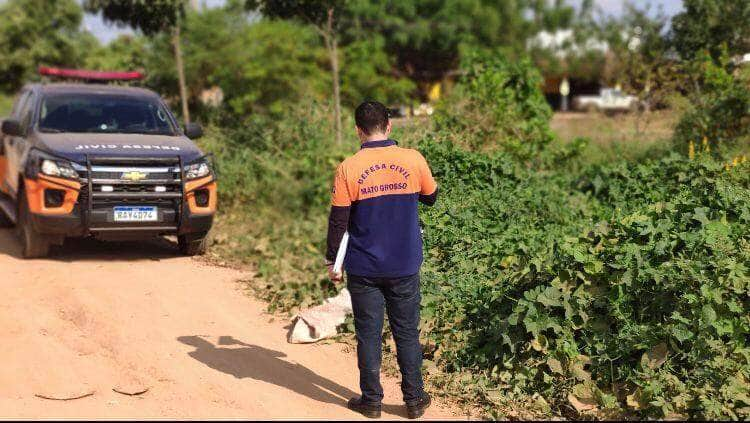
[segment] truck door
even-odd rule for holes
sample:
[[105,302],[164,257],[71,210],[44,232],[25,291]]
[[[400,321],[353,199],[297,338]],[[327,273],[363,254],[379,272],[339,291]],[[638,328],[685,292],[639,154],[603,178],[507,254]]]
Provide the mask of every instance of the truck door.
[[[26,142],[24,137],[11,136],[5,135],[3,140],[7,163],[7,168],[4,183],[12,195],[17,195],[18,191],[18,176],[22,169],[22,165],[21,161]],[[31,120],[31,115],[33,99],[30,92],[25,92],[20,95],[16,108],[14,107],[12,118],[17,119],[20,123],[23,134],[27,130]]]

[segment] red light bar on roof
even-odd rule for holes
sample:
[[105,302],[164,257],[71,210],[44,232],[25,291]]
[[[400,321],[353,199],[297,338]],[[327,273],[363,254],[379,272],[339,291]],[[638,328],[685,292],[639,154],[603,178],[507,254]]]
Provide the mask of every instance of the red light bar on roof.
[[47,76],[53,76],[63,78],[85,80],[108,81],[126,81],[139,80],[144,78],[144,74],[136,71],[123,72],[113,71],[96,71],[90,70],[68,69],[40,66],[39,71],[40,75]]

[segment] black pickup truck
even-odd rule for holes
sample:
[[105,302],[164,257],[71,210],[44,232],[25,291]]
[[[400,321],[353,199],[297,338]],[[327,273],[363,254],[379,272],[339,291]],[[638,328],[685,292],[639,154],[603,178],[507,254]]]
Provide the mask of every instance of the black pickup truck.
[[214,171],[210,161],[191,140],[203,135],[199,125],[189,124],[182,128],[157,94],[145,89],[121,86],[77,83],[41,83],[26,85],[17,96],[10,117],[2,121],[2,141],[0,145],[0,224],[17,227],[25,258],[43,257],[48,254],[51,245],[62,245],[65,238],[93,236],[107,240],[140,239],[165,235],[177,235],[181,253],[188,255],[203,254],[217,204],[217,189]]

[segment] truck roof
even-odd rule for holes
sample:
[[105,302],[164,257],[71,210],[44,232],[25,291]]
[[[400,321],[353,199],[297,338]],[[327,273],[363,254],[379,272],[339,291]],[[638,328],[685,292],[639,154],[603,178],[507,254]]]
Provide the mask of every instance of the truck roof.
[[156,93],[150,90],[138,87],[120,86],[115,85],[99,84],[67,83],[46,83],[42,84],[30,84],[30,88],[37,90],[43,94],[51,93],[70,94],[107,94],[123,96],[146,97],[159,97]]

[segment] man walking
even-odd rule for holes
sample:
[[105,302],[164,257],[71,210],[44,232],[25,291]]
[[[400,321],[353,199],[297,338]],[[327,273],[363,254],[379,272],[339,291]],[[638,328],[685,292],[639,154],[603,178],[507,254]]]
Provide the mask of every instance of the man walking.
[[363,102],[355,111],[356,132],[361,141],[361,150],[340,164],[335,175],[329,221],[326,259],[330,278],[337,282],[343,277],[333,272],[333,263],[344,232],[349,231],[349,240],[344,267],[348,276],[347,286],[351,294],[358,345],[357,350],[362,396],[349,400],[348,407],[368,417],[380,417],[383,394],[380,378],[384,308],[387,312],[397,349],[397,356],[402,378],[402,391],[409,418],[419,418],[432,400],[424,391],[421,372],[422,352],[419,340],[420,291],[419,272],[422,261],[422,241],[418,218],[418,202],[433,206],[437,196],[437,185],[423,156],[416,150],[400,148],[395,141],[388,138],[391,130],[387,109],[379,102]]

